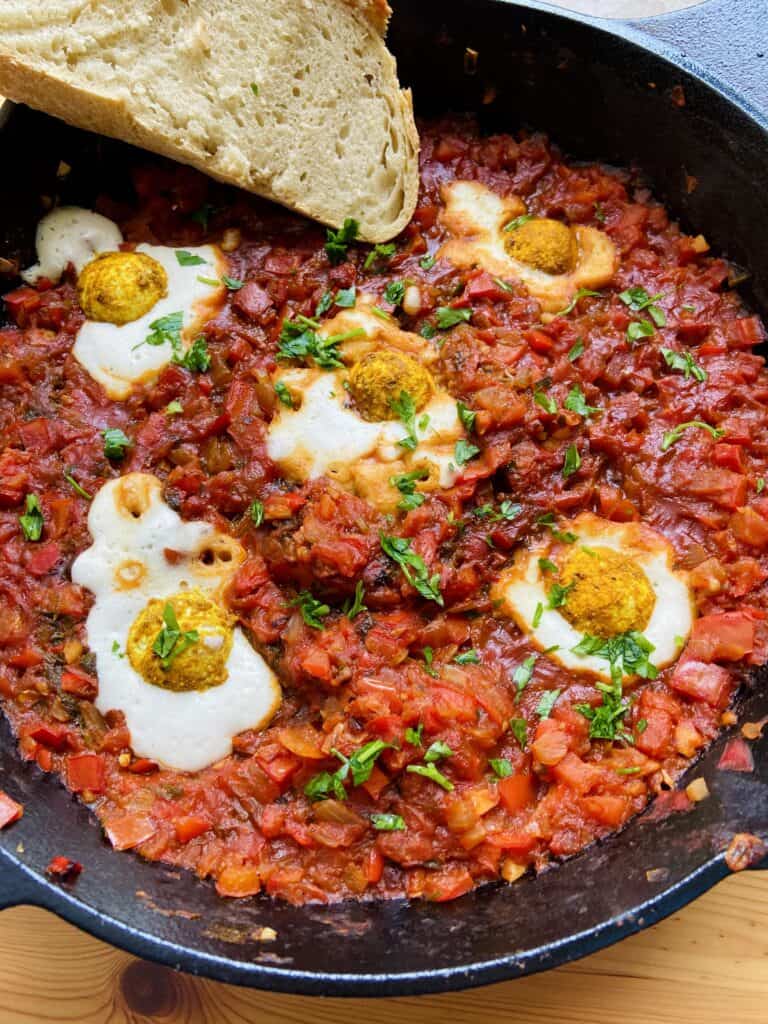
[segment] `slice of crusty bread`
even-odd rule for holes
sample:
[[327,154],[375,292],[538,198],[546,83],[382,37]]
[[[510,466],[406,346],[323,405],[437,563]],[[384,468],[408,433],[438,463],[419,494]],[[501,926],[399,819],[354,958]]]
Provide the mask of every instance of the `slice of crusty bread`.
[[133,143],[196,167],[218,179],[247,189],[337,228],[349,216],[359,221],[361,238],[376,242],[390,239],[406,225],[416,203],[418,142],[409,91],[399,89],[395,62],[382,41],[390,11],[385,0],[1,0],[0,5],[0,93],[82,127]]

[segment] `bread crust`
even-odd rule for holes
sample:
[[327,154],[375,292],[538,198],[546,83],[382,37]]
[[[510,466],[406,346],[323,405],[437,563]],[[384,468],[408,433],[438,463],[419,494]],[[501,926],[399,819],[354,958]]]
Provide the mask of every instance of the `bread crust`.
[[[87,81],[19,51],[8,48],[0,14],[0,92],[8,98],[46,112],[80,128],[110,136],[189,165],[224,183],[244,188],[330,226],[340,227],[346,215],[343,194],[333,193],[330,173],[321,182],[319,171],[313,184],[311,163],[302,177],[301,187],[277,166],[261,166],[257,160],[244,165],[242,160],[232,158],[231,146],[221,145],[211,154],[187,137],[177,135],[174,139],[151,125],[133,93],[121,83],[115,88],[95,88]],[[372,145],[394,146],[397,151],[397,186],[400,198],[399,208],[386,218],[357,211],[348,213],[358,219],[360,238],[372,242],[387,241],[402,231],[412,216],[418,193],[418,141],[410,90],[398,88],[395,62],[380,40],[370,55],[371,78],[380,88],[392,118]],[[381,37],[386,28],[390,10],[385,0],[324,0],[325,4],[340,4],[361,16],[361,44],[371,48],[371,28]],[[370,188],[369,173],[361,167],[358,197]],[[331,119],[326,128],[330,139],[342,132],[344,125]],[[366,123],[363,130],[370,132],[372,127]]]

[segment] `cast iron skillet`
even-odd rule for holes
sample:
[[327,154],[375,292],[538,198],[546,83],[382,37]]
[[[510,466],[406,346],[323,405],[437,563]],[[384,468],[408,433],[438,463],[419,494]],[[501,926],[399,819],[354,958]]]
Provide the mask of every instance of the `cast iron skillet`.
[[[0,905],[36,904],[137,955],[229,982],[289,992],[334,995],[391,995],[456,989],[536,972],[585,955],[653,923],[689,902],[727,874],[723,851],[734,832],[768,836],[768,739],[754,744],[755,773],[718,772],[715,766],[725,740],[723,736],[692,771],[705,777],[713,794],[693,811],[651,821],[647,812],[617,835],[537,878],[525,878],[512,886],[491,885],[446,905],[392,902],[296,908],[262,899],[223,901],[208,883],[109,849],[94,819],[56,781],[20,760],[5,725],[0,760],[3,788],[26,806],[23,820],[0,834]],[[754,274],[749,300],[768,315],[768,56],[764,0],[714,0],[700,8],[635,25],[568,16],[541,6],[486,0],[401,0],[393,22],[391,41],[405,82],[413,85],[419,112],[478,109],[484,126],[506,130],[526,125],[546,130],[575,157],[598,158],[624,165],[637,161],[676,214]],[[17,107],[6,119],[0,177],[5,204],[0,243],[27,255],[42,192],[49,191],[60,155],[70,163],[81,194],[66,198],[81,202],[128,158],[126,150]],[[760,671],[739,701],[740,722],[768,715],[768,674]],[[56,853],[82,861],[85,871],[72,889],[48,882],[43,869]],[[267,925],[278,933],[273,942],[257,942],[252,936]],[[479,53],[474,75],[465,68],[465,47]],[[698,177],[698,189],[688,194],[684,174]],[[737,92],[720,75],[741,84]]]

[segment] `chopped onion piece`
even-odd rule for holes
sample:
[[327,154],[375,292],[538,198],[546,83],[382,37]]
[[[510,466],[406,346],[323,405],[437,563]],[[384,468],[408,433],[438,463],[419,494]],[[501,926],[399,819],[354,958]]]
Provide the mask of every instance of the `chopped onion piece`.
[[710,794],[706,781],[703,777],[699,777],[691,782],[685,789],[686,794],[692,802],[699,802],[707,798]]

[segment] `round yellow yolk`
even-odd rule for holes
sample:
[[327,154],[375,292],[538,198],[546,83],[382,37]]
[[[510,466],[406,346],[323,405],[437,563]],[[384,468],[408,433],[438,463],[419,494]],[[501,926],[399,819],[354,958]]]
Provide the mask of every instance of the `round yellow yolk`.
[[643,631],[647,626],[655,605],[655,593],[643,569],[629,557],[610,548],[577,548],[568,557],[562,569],[559,582],[568,589],[564,605],[558,610],[579,633],[606,638],[630,631]]
[[[162,599],[151,599],[132,624],[127,641],[127,654],[133,668],[150,684],[174,691],[204,690],[225,682],[228,675],[226,667],[233,641],[233,622],[231,616],[200,591],[194,590]],[[173,628],[174,618],[178,629]],[[164,658],[159,651],[166,651]]]
[[82,309],[88,319],[120,325],[136,320],[150,311],[167,292],[168,282],[166,272],[160,263],[146,254],[135,252],[110,252],[98,256],[84,267],[79,276],[77,284],[78,297]]
[[506,234],[505,245],[508,254],[520,262],[539,270],[553,275],[564,274],[573,269],[577,258],[577,246],[573,235],[568,226],[559,221],[547,218],[532,218]]
[[369,353],[352,367],[348,380],[348,389],[362,417],[367,421],[376,422],[399,418],[399,414],[393,409],[393,403],[398,401],[402,392],[406,392],[412,399],[418,412],[427,402],[433,391],[434,385],[430,373],[413,357],[393,349],[386,349]]

